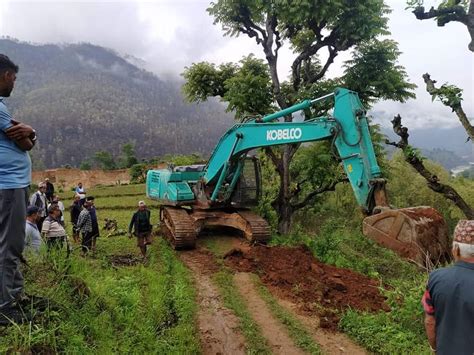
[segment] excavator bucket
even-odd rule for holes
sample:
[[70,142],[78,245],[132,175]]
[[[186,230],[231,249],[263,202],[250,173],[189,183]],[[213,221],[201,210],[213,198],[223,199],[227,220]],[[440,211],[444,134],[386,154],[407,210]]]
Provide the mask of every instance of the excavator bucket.
[[431,265],[443,264],[451,260],[450,245],[448,230],[445,220],[440,213],[431,207],[423,206],[399,209],[388,209],[374,215],[367,217],[363,220],[363,234],[372,239],[382,246],[392,250],[402,257],[415,263],[420,266],[427,267]]

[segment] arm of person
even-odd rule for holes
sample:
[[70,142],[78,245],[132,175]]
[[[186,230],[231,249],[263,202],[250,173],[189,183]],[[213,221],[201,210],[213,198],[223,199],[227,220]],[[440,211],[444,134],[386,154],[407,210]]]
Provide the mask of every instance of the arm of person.
[[134,213],[131,219],[128,230],[129,235],[131,234],[135,223],[136,213]]
[[31,126],[24,124],[14,120],[11,120],[12,126],[5,130],[5,133],[9,139],[13,140],[18,147],[23,151],[27,151],[31,150],[34,146],[36,141],[36,134],[34,130]]
[[427,288],[422,298],[422,302],[423,308],[425,312],[425,316],[424,323],[428,341],[432,350],[435,351],[436,347],[436,322],[434,305],[433,304],[430,293]]
[[436,349],[436,320],[434,315],[430,315],[425,313],[425,321],[424,319],[425,330],[427,335],[428,341],[432,350]]
[[42,227],[41,234],[43,237],[44,238],[46,237],[49,231],[51,226],[51,222],[47,219],[43,222]]

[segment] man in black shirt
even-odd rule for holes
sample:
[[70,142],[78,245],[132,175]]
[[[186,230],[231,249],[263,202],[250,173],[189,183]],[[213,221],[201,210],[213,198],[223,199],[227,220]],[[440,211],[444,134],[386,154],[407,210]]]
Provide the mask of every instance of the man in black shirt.
[[146,259],[147,245],[151,244],[152,241],[151,236],[152,226],[150,222],[150,211],[148,210],[144,201],[139,201],[138,205],[138,209],[133,215],[129,227],[129,238],[133,237],[132,236],[132,229],[134,229],[134,234],[137,238],[137,245],[140,249],[142,255],[144,259]]
[[422,302],[425,312],[425,328],[431,348],[438,354],[474,355],[474,338],[472,334],[474,330],[474,220],[460,220],[455,229],[453,240],[453,255],[456,262],[450,267],[437,269],[430,274],[427,287]]
[[80,239],[80,232],[78,228],[77,227],[77,223],[80,212],[81,214],[82,207],[80,201],[81,200],[80,195],[76,194],[75,194],[73,203],[70,207],[70,211],[72,227],[73,235],[74,242],[79,243]]

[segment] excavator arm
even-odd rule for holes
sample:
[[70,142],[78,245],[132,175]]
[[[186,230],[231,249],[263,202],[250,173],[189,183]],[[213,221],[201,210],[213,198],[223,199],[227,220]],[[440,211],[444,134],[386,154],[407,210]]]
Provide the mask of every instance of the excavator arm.
[[[211,202],[215,202],[218,198],[223,182],[232,176],[230,190],[234,187],[240,175],[242,166],[239,162],[246,153],[252,149],[286,144],[312,142],[324,140],[332,140],[335,149],[338,153],[355,195],[357,201],[367,214],[371,214],[375,206],[374,191],[378,187],[382,186],[381,173],[375,154],[364,109],[356,93],[346,89],[339,88],[334,93],[315,100],[306,100],[287,109],[250,122],[238,124],[231,128],[221,139],[214,151],[204,171],[203,180],[206,186],[212,186]],[[334,97],[334,112],[332,116],[316,118],[301,122],[273,122],[279,118],[310,107],[318,102]]]

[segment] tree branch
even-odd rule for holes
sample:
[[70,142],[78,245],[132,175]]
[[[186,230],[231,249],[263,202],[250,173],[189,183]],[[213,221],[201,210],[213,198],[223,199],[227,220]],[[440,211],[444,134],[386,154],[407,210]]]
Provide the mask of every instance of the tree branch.
[[429,11],[425,13],[425,8],[422,6],[417,7],[412,11],[417,19],[422,20],[437,18],[437,22],[438,26],[443,26],[450,22],[459,22],[465,25],[467,28],[471,38],[471,41],[469,45],[469,50],[474,52],[474,0],[471,0],[467,14],[464,6],[458,5],[460,1],[456,1],[454,5],[446,7],[440,7],[436,9],[432,6]]
[[282,161],[275,153],[272,148],[268,147],[265,147],[264,149],[267,156],[270,157],[271,160],[275,167],[275,168],[280,175],[283,173],[283,168]]
[[430,172],[424,165],[422,159],[417,151],[412,148],[408,143],[408,128],[404,127],[401,122],[402,117],[398,114],[391,122],[395,133],[401,138],[399,142],[391,142],[387,140],[385,143],[402,149],[406,160],[426,181],[429,188],[436,193],[442,194],[445,198],[450,200],[463,212],[467,219],[474,219],[474,209],[466,203],[466,201],[459,195],[455,189],[448,185],[441,183],[438,177]]
[[335,58],[338,54],[337,50],[333,47],[328,45],[328,49],[329,55],[325,64],[319,73],[309,78],[308,83],[309,84],[314,83],[323,77],[326,73],[331,64],[333,63]]
[[442,87],[437,89],[435,85],[436,81],[431,79],[429,74],[427,73],[422,76],[426,85],[426,90],[433,98],[440,97],[443,104],[451,108],[455,112],[459,119],[462,125],[465,129],[471,140],[474,144],[474,126],[470,122],[466,114],[463,109],[461,104],[461,100],[457,98],[453,99],[452,97],[446,97],[447,89]]
[[335,191],[337,184],[348,181],[348,177],[342,177],[324,186],[322,186],[308,194],[301,202],[293,204],[291,206],[294,211],[298,210],[305,207],[306,206],[313,201],[316,196],[324,192],[331,191]]

